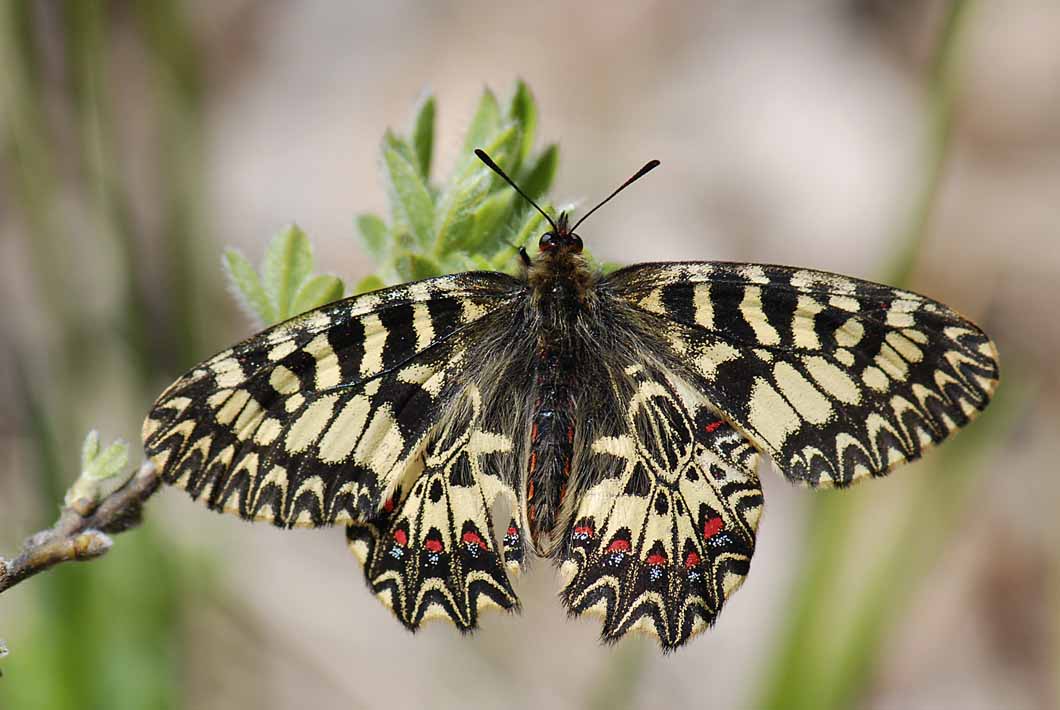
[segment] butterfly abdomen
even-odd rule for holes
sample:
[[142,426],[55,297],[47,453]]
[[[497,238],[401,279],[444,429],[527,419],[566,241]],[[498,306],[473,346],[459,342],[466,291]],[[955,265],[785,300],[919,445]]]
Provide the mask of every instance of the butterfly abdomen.
[[566,491],[574,449],[574,399],[572,389],[573,359],[569,353],[547,346],[541,350],[535,382],[535,397],[531,421],[530,442],[526,489],[527,513],[532,539],[539,552],[545,554],[554,545],[551,532],[555,526],[558,512]]

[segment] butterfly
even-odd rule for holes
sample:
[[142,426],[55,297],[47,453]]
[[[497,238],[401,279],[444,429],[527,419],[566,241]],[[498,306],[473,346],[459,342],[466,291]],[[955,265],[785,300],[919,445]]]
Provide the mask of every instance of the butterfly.
[[839,487],[886,474],[964,426],[986,406],[999,380],[996,346],[977,326],[940,303],[915,293],[823,271],[772,265],[708,262],[642,263],[604,275],[590,264],[577,231],[581,221],[659,163],[652,161],[574,224],[543,212],[482,150],[475,153],[546,217],[550,225],[533,259],[523,249],[521,273],[467,272],[409,283],[338,301],[267,329],[201,363],[164,390],[142,428],[145,449],[164,479],[214,509],[284,527],[345,526],[348,546],[362,562],[369,587],[409,630],[433,618],[448,619],[464,632],[476,628],[483,610],[520,608],[510,578],[536,556],[554,560],[563,581],[562,600],[573,615],[598,615],[606,642],[638,630],[656,637],[664,650],[673,650],[710,625],[748,572],[763,502],[757,463],[766,454],[789,481],[813,487]]

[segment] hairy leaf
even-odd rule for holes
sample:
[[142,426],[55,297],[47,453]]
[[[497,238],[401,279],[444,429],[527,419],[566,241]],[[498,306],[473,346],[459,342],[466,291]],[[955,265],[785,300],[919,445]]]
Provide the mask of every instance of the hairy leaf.
[[435,113],[436,107],[434,97],[428,94],[421,101],[416,112],[412,130],[411,141],[420,173],[425,182],[429,179],[433,148]]
[[248,260],[237,249],[229,248],[223,252],[223,265],[230,288],[244,312],[254,321],[263,324],[269,324],[277,321],[276,309],[265,291],[257,272]]
[[303,231],[295,225],[291,225],[272,240],[266,251],[262,269],[262,281],[264,289],[275,308],[275,316],[277,320],[284,320],[292,315],[291,306],[296,293],[311,273],[313,260],[311,247],[308,239]]
[[344,284],[337,276],[329,275],[317,275],[306,281],[294,299],[291,316],[297,315],[342,298],[344,291]]
[[383,264],[391,253],[392,243],[388,228],[381,218],[372,214],[364,214],[357,217],[356,221],[362,244],[369,255],[377,264]]
[[387,186],[395,222],[406,225],[418,245],[424,249],[433,243],[433,219],[434,207],[431,195],[412,162],[392,147],[384,149],[384,163],[387,175]]

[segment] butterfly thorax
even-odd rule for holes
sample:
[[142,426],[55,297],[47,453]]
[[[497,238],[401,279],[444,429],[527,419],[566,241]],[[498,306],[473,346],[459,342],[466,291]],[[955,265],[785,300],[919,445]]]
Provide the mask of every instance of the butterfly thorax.
[[591,297],[592,288],[598,277],[584,256],[571,250],[558,250],[552,253],[541,253],[529,266],[526,277],[535,303],[540,308],[559,308],[565,311],[579,303],[584,304],[587,298]]

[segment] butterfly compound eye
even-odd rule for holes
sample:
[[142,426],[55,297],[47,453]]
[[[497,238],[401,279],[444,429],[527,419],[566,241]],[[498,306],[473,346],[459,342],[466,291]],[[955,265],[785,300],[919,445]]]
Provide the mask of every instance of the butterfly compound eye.
[[583,242],[581,238],[576,234],[572,233],[570,236],[571,248],[574,253],[580,253],[583,249]]
[[552,232],[547,232],[540,237],[539,246],[539,250],[544,251],[551,251],[557,246],[558,242],[556,235]]

